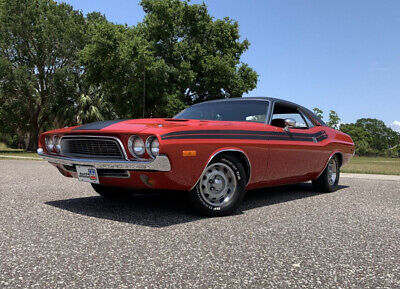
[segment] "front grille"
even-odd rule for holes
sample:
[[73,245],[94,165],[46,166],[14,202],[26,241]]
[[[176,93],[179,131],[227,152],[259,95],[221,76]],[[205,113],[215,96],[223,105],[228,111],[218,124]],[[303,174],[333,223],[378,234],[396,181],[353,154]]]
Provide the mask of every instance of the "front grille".
[[129,175],[128,171],[124,170],[114,169],[99,169],[97,170],[99,178],[100,177],[113,177],[124,178],[128,178],[129,176]]
[[[129,173],[127,170],[115,169],[97,169],[98,176],[101,177],[110,177],[127,178],[129,177]],[[75,165],[70,166],[68,165],[63,165],[64,169],[65,169],[70,172],[76,172],[76,168]]]
[[62,154],[66,156],[85,158],[108,159],[124,159],[124,155],[122,149],[119,144],[117,140],[113,138],[97,137],[63,137],[61,141],[61,146]]

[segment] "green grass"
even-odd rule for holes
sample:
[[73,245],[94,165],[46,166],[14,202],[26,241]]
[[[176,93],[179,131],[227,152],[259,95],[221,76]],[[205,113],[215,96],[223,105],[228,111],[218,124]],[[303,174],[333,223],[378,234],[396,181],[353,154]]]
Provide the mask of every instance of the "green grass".
[[24,152],[24,150],[22,149],[17,149],[9,148],[5,143],[1,142],[0,143],[0,153],[17,152]]
[[341,171],[347,173],[358,173],[373,174],[396,175],[400,175],[400,158],[395,158],[373,157],[353,157],[350,162],[343,167]]
[[25,152],[24,150],[18,149],[0,148],[0,159],[23,159],[25,160],[30,159],[32,160],[37,159],[40,157],[36,154],[38,153],[30,152]]
[[40,157],[34,152],[27,152],[22,149],[14,149],[7,147],[7,145],[1,142],[0,143],[0,159],[18,159],[25,160],[30,159],[35,160],[33,159],[37,159]]

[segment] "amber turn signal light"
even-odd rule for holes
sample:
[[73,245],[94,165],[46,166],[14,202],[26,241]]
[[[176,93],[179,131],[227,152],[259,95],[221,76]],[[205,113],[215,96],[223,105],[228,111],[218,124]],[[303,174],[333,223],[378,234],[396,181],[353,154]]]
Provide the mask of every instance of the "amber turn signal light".
[[185,157],[196,156],[196,151],[194,150],[190,150],[192,151],[182,151],[182,156]]

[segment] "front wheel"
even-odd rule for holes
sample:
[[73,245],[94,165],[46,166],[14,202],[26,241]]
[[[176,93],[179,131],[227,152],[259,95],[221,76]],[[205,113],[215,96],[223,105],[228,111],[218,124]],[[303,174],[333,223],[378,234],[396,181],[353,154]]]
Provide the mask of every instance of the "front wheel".
[[334,155],[329,161],[327,166],[321,175],[316,179],[312,181],[314,188],[317,190],[325,192],[332,192],[336,190],[337,190],[339,181],[340,173],[340,164],[339,159],[337,155]]
[[201,176],[196,186],[189,194],[190,199],[195,208],[202,214],[210,216],[222,216],[231,214],[239,207],[243,200],[245,194],[246,178],[245,171],[240,161],[235,157],[231,155],[222,155],[216,157],[211,162]]

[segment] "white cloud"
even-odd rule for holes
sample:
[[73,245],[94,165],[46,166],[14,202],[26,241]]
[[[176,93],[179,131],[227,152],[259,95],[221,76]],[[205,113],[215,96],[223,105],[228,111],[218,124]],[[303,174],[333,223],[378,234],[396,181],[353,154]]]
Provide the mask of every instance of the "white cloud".
[[400,132],[400,121],[396,120],[391,124],[391,128],[396,131],[399,132]]

